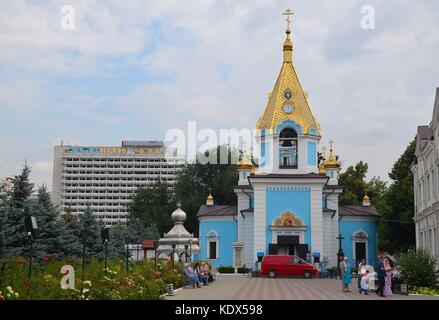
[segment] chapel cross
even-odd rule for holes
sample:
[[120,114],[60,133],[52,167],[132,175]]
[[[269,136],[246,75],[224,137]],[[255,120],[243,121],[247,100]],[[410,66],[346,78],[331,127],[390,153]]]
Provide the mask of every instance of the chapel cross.
[[339,235],[336,239],[340,240],[339,241],[339,250],[342,250],[342,241],[344,238],[340,233]]
[[332,153],[333,149],[333,147],[334,141],[332,139],[329,141],[330,146],[330,150]]
[[291,21],[290,16],[294,15],[294,12],[290,9],[289,8],[282,14],[288,17],[286,18],[287,24],[287,31],[290,31],[290,27]]

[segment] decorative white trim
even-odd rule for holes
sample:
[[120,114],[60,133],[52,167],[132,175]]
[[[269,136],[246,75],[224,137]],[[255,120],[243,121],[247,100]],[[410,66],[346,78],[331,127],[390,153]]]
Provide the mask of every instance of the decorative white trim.
[[290,227],[292,228],[286,227],[271,227],[272,237],[272,242],[273,244],[277,244],[277,236],[280,235],[294,235],[299,236],[299,243],[304,245],[305,241],[305,232],[307,228],[305,227]]
[[308,187],[267,187],[267,191],[310,191],[310,188]]

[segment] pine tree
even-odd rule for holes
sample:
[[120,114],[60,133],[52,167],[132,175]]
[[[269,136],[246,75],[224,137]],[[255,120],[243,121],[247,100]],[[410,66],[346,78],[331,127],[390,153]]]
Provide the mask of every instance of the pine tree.
[[13,185],[13,190],[3,202],[2,200],[2,210],[3,212],[1,221],[2,225],[1,230],[1,234],[3,249],[3,254],[6,256],[20,256],[26,253],[28,241],[25,229],[24,222],[25,217],[31,214],[32,208],[29,199],[33,189],[33,185],[29,180],[31,169],[27,164],[25,164],[20,174],[16,176],[12,179]]
[[81,243],[84,245],[85,242],[85,259],[98,258],[102,257],[103,251],[103,247],[100,234],[101,228],[100,224],[94,215],[90,207],[87,207],[83,214],[79,218],[79,224],[81,228]]
[[67,223],[60,215],[58,210],[53,204],[51,200],[50,195],[45,186],[41,186],[38,191],[38,202],[34,207],[34,214],[36,217],[39,225],[38,236],[35,242],[35,250],[40,258],[44,253],[55,254],[64,257],[76,256],[80,254],[80,243],[78,238],[74,236],[73,232],[68,228]]

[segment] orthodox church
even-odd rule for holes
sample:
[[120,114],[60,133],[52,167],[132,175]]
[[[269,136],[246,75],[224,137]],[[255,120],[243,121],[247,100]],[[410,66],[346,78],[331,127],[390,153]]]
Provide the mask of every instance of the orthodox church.
[[215,266],[253,267],[258,258],[270,254],[289,254],[305,258],[309,252],[316,262],[325,262],[329,268],[335,266],[340,247],[353,265],[365,258],[369,264],[374,263],[377,249],[377,236],[376,227],[378,215],[377,211],[370,203],[369,198],[365,195],[362,206],[340,206],[337,201],[343,189],[338,184],[338,175],[340,168],[340,163],[333,150],[333,141],[330,142],[329,154],[326,158],[326,148],[323,146],[323,160],[319,161],[317,151],[321,137],[321,129],[311,109],[307,95],[300,82],[293,63],[293,45],[289,22],[283,47],[283,61],[280,72],[265,109],[257,123],[257,140],[260,151],[260,160],[256,169],[251,158],[247,155],[245,149],[238,164],[239,178],[238,185],[233,188],[237,198],[237,205],[223,205],[215,203],[212,193],[207,199],[206,204],[201,206],[198,213],[201,259],[209,261]]

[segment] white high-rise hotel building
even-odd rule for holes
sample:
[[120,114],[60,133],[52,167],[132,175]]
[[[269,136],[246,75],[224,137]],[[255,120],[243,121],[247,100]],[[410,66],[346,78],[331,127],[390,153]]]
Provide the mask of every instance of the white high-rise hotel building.
[[102,219],[106,224],[111,225],[121,222],[125,222],[127,217],[127,206],[134,192],[140,187],[146,187],[159,179],[172,185],[175,183],[177,171],[180,165],[184,163],[184,157],[177,155],[176,150],[167,149],[161,141],[123,141],[121,146],[82,146],[60,145],[54,147],[53,188],[53,201],[61,207],[62,212],[70,212],[74,214],[81,214],[89,205],[97,217]]

